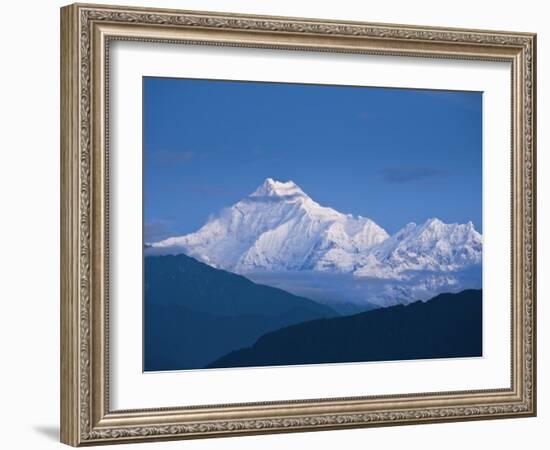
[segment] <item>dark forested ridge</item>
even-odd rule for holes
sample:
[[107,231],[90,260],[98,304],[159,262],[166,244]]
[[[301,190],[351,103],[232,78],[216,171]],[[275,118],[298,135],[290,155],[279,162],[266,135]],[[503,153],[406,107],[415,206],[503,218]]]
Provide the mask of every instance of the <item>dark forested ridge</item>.
[[260,336],[268,332],[288,325],[325,317],[333,317],[337,315],[333,310],[306,298],[293,295],[282,290],[257,284],[244,277],[211,267],[185,255],[147,256],[144,260],[144,367],[145,371],[191,369],[203,368],[207,364],[232,350],[252,344]]
[[350,316],[315,320],[286,327],[266,334],[250,347],[231,352],[207,366],[213,368],[352,362],[422,359],[482,356],[482,290],[466,290],[456,294],[441,294],[426,302],[416,302],[406,306],[402,305],[379,309]]
[[331,309],[306,298],[293,295],[282,290],[254,283],[242,276],[213,268],[185,255],[167,256],[146,256],[144,263],[145,278],[144,301],[144,370],[150,371],[210,368],[400,360],[482,356],[482,290],[467,290],[457,294],[441,294],[428,301],[389,307],[347,316],[340,316]]

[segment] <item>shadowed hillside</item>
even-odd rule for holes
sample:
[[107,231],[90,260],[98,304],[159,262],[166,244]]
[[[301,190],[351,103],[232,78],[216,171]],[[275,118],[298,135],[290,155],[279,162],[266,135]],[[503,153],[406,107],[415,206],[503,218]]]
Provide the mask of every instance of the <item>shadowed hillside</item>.
[[354,362],[466,357],[482,356],[482,290],[467,290],[457,294],[441,294],[428,301],[379,309],[350,316],[315,320],[287,327],[265,334],[253,346],[232,352],[208,365],[212,368]]
[[325,317],[333,317],[337,315],[332,309],[305,298],[296,296],[279,289],[256,284],[241,276],[213,268],[183,254],[175,256],[147,256],[144,261],[145,278],[144,301],[144,367],[145,371],[191,369],[200,368],[234,349],[250,345],[260,336],[268,332],[288,325]]

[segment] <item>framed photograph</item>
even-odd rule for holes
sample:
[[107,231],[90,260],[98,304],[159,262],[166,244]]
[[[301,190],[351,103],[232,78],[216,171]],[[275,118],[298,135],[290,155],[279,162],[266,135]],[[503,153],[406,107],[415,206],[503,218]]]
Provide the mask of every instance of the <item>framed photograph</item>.
[[536,277],[535,146],[536,35],[529,33],[458,29],[75,4],[61,9],[61,228],[61,441],[72,446],[100,444],[531,416],[536,415]]

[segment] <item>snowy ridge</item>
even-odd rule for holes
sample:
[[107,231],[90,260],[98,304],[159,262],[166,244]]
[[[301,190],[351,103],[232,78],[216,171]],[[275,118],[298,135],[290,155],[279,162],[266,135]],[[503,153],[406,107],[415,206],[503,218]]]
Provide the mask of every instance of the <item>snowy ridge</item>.
[[374,245],[388,239],[388,234],[370,219],[343,214],[331,208],[321,206],[310,198],[292,181],[282,183],[269,178],[249,196],[223,211],[195,233],[171,238],[152,244],[153,248],[164,249],[172,253],[183,252],[215,267],[241,273],[262,270],[277,271],[320,270],[349,271],[353,265],[352,255],[360,255]]
[[419,225],[411,223],[391,236],[371,219],[341,213],[331,208],[322,206],[313,200],[293,181],[281,182],[268,178],[252,194],[222,211],[196,232],[151,244],[151,251],[156,254],[184,253],[217,268],[251,276],[263,273],[325,273],[350,275],[358,280],[376,280],[376,293],[371,286],[367,300],[383,306],[428,298],[440,292],[456,292],[467,287],[481,287],[476,284],[465,286],[462,274],[473,268],[480,273],[482,254],[482,237],[470,222],[463,224],[447,224],[434,217]]
[[174,237],[152,244],[153,248],[162,248],[174,253],[184,252],[215,267],[242,273],[257,271],[291,271],[310,270],[343,273],[352,273],[357,276],[402,279],[404,272],[422,270],[452,272],[481,262],[482,238],[471,222],[464,224],[446,224],[435,217],[420,225],[410,223],[392,236],[370,219],[343,214],[331,208],[320,206],[291,181],[283,183],[268,178],[260,187],[249,196],[223,211],[194,233],[179,237]]
[[403,279],[405,271],[428,271],[451,272],[458,271],[470,266],[481,263],[482,249],[482,237],[475,229],[471,221],[466,224],[446,224],[435,218],[431,218],[421,225],[411,223],[383,242],[370,250],[353,273],[358,276],[369,276],[383,278]]

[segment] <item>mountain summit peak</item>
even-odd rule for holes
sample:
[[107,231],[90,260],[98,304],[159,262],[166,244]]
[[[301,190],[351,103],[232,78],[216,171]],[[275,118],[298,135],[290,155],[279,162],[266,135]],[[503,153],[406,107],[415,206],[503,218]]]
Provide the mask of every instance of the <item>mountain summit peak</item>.
[[291,180],[284,182],[279,181],[272,178],[266,178],[264,182],[250,195],[253,197],[283,197],[306,196],[306,195],[298,185]]
[[426,228],[431,229],[441,229],[441,228],[446,226],[448,224],[446,224],[438,218],[434,217],[427,219],[423,226]]

